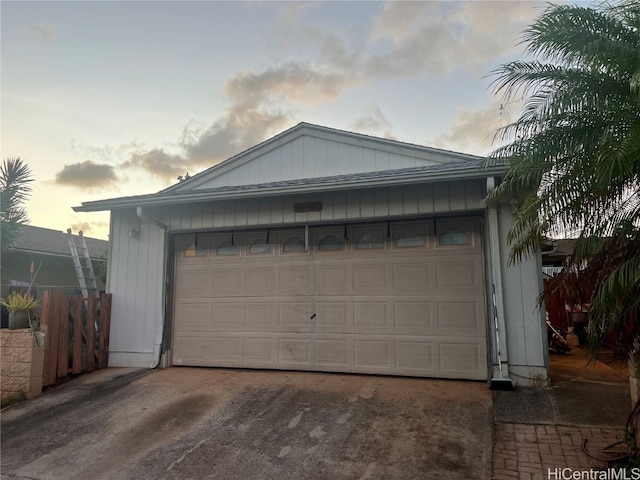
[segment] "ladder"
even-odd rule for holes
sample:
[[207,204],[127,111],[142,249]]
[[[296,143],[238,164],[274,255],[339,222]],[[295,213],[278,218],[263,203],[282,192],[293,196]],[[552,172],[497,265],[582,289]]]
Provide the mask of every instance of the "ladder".
[[89,293],[99,296],[94,270],[82,231],[78,231],[79,245],[77,245],[72,234],[70,227],[67,231],[69,239],[69,245],[76,272],[82,293],[85,298],[88,298]]

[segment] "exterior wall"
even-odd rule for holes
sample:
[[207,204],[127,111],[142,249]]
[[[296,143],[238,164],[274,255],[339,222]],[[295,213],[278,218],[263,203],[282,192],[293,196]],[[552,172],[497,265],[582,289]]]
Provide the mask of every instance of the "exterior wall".
[[[159,208],[144,208],[145,214],[167,226],[168,233],[287,225],[291,224],[345,222],[399,216],[412,216],[473,211],[483,211],[484,180],[383,188],[214,202]],[[133,209],[112,212],[110,264],[108,290],[113,296],[110,354],[110,366],[152,366],[158,361],[163,325],[167,235],[161,227],[138,218]],[[545,383],[548,360],[542,311],[537,307],[537,297],[541,289],[539,257],[527,260],[520,264],[508,266],[508,246],[506,238],[512,218],[508,208],[501,208],[498,220],[508,360],[510,376],[519,384],[529,385]],[[319,202],[324,206],[320,212],[294,213],[295,202]],[[139,236],[130,238],[131,228],[139,231]]]
[[[162,208],[144,208],[148,215],[167,225],[173,231],[184,231],[221,228],[237,228],[253,226],[284,225],[295,223],[312,223],[353,221],[391,216],[416,215],[483,210],[484,182],[479,180],[469,181],[401,186],[385,188],[261,198],[224,201]],[[320,212],[294,213],[294,204],[298,202],[322,202],[323,208]]]
[[[392,216],[461,212],[481,209],[483,193],[481,180],[443,184],[432,184],[294,196],[251,199],[169,207],[160,209],[144,208],[146,215],[165,224],[170,232],[287,224],[310,222],[352,221]],[[138,218],[132,209],[113,211],[111,219],[111,250],[109,254],[109,274],[107,292],[113,293],[109,366],[147,367],[156,363],[162,338],[166,257],[166,236],[161,227]],[[322,201],[322,212],[294,213],[294,202]],[[139,236],[131,238],[129,233],[132,229],[139,230]]]
[[[148,367],[154,365],[158,358],[161,339],[164,304],[163,294],[165,259],[165,235],[162,228],[148,222],[140,221],[134,211],[112,211],[110,236],[112,240],[109,258],[109,273],[107,291],[113,294],[111,321],[109,366]],[[132,228],[139,232],[137,236],[130,234]]]
[[35,341],[33,332],[29,329],[21,329],[15,330],[1,329],[0,333],[1,373],[1,395],[2,399],[17,397],[23,394],[29,399],[39,396],[42,390],[43,378],[44,346],[38,347]]
[[268,151],[254,158],[250,157],[245,163],[235,167],[215,178],[198,184],[194,189],[202,189],[233,185],[248,185],[296,179],[320,177],[431,165],[451,161],[451,157],[434,152],[414,151],[398,148],[388,144],[381,144],[384,150],[368,146],[345,143],[343,138],[336,140],[321,137],[315,132],[313,136],[303,135]]
[[543,290],[542,279],[542,268],[540,254],[525,259],[521,262],[512,265],[508,265],[509,249],[507,236],[513,217],[508,207],[503,205],[499,208],[498,219],[500,232],[501,270],[502,274],[507,346],[510,377],[519,385],[539,386],[547,384],[548,352],[546,338],[546,327],[544,323],[544,306],[538,306],[538,297]]

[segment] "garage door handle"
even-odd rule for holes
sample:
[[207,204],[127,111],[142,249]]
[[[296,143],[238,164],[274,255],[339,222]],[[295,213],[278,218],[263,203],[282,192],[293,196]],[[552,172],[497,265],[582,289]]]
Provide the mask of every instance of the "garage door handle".
[[312,320],[316,318],[316,314],[315,313],[311,315],[310,319]]

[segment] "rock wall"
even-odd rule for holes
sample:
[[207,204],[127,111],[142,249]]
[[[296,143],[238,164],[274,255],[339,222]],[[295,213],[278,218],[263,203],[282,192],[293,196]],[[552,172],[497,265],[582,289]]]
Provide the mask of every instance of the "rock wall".
[[15,330],[3,329],[0,332],[1,399],[17,397],[23,394],[29,399],[39,396],[42,391],[44,353],[45,347],[36,345],[36,341],[32,329],[19,329]]

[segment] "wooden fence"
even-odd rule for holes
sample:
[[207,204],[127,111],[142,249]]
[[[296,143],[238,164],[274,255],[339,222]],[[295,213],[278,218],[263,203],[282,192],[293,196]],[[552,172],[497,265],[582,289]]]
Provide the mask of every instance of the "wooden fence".
[[54,385],[58,378],[64,378],[71,374],[94,371],[108,366],[109,337],[111,307],[111,294],[102,294],[99,299],[92,296],[85,299],[81,296],[70,297],[59,292],[44,291],[41,319],[41,329],[46,332],[43,386]]

